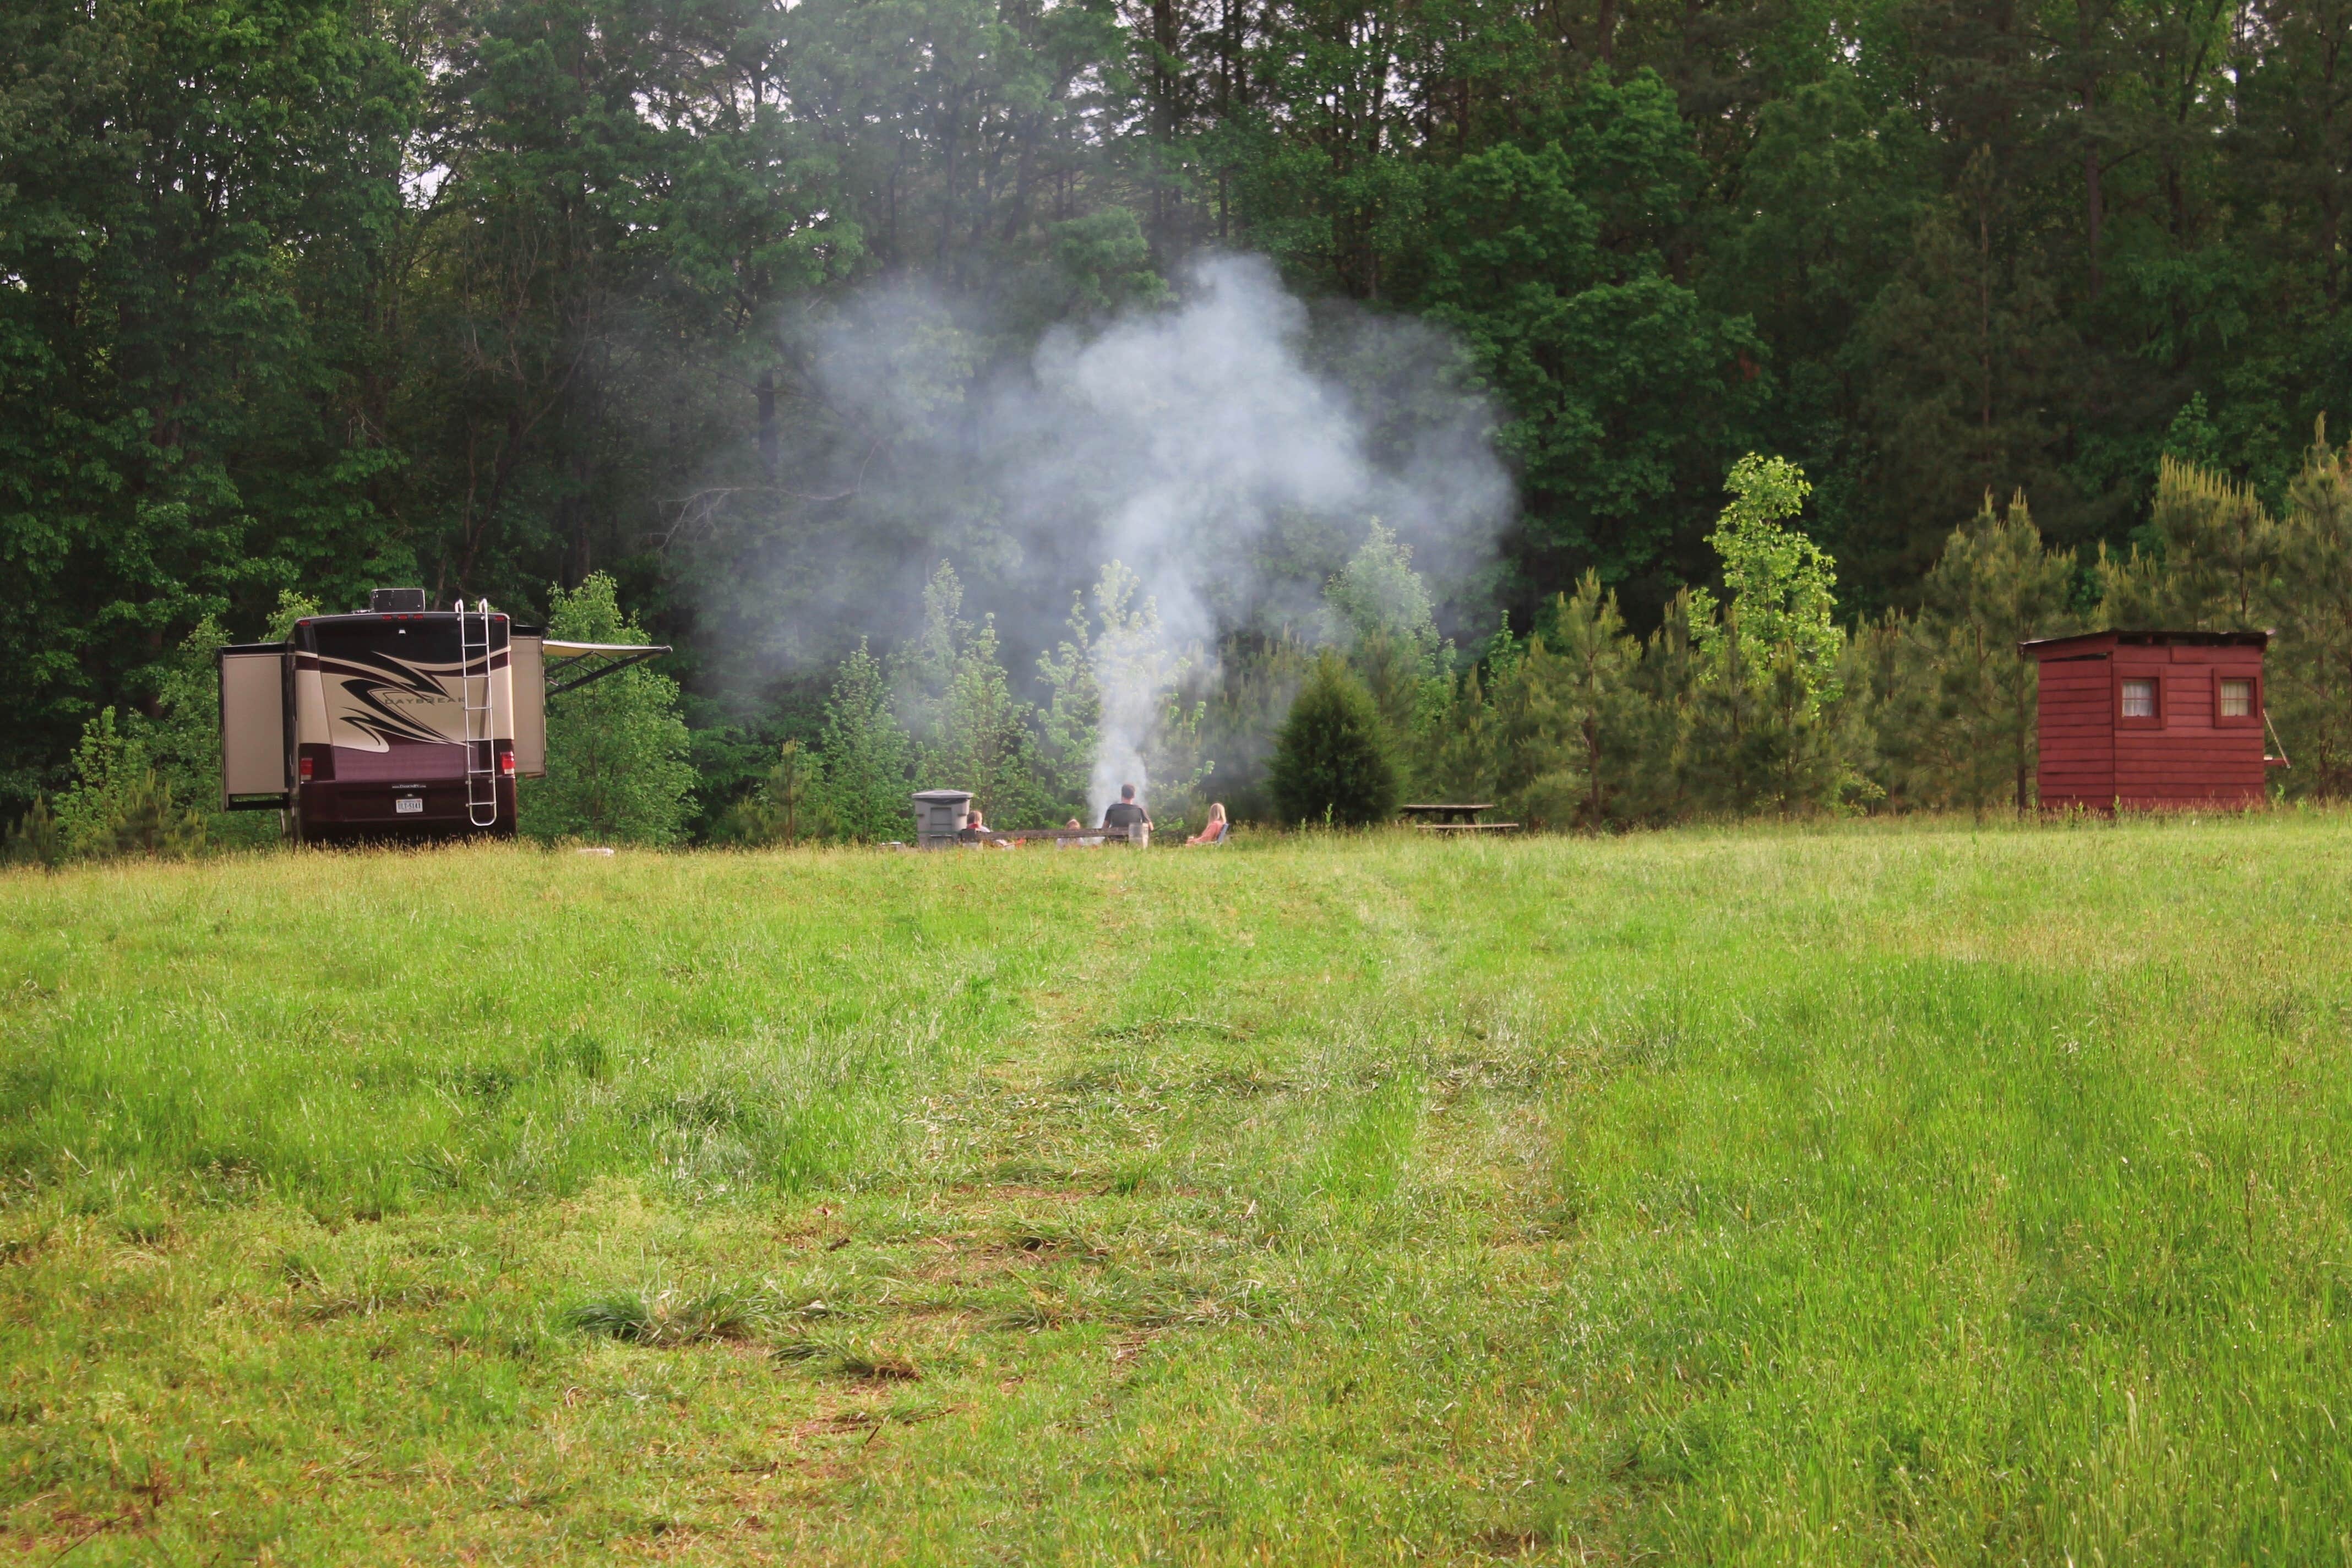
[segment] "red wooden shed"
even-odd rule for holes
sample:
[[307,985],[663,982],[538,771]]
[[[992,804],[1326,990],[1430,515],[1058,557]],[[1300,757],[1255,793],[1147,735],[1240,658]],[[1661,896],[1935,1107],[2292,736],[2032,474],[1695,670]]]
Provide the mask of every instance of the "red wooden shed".
[[2268,632],[2111,631],[2021,643],[2019,652],[2040,665],[2038,794],[2043,807],[2143,808],[2260,805],[2265,798],[2266,766],[2263,668]]

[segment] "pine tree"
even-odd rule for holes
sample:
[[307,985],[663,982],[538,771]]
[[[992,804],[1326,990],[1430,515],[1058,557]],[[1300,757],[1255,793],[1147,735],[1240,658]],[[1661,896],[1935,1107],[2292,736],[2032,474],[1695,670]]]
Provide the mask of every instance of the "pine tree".
[[1080,812],[1086,808],[1098,748],[1103,703],[1091,624],[1083,595],[1074,595],[1065,638],[1050,653],[1041,654],[1037,667],[1049,696],[1039,715],[1040,759],[1056,808]]
[[2279,634],[2269,653],[2266,702],[2291,763],[2282,780],[2296,795],[2331,798],[2352,796],[2352,444],[2331,449],[2322,423],[2291,488],[2279,530],[2280,588],[2273,600]]
[[1528,682],[1543,691],[1551,726],[1569,740],[1578,789],[1570,813],[1552,816],[1592,828],[1644,813],[1652,790],[1644,788],[1644,777],[1667,761],[1666,733],[1633,679],[1642,648],[1627,631],[1613,593],[1604,593],[1597,574],[1587,572],[1573,596],[1559,597],[1551,626],[1529,658]]
[[1578,826],[1593,829],[1640,813],[1651,793],[1643,784],[1648,771],[1669,761],[1657,742],[1662,731],[1634,679],[1642,649],[1627,631],[1613,594],[1603,590],[1596,573],[1586,573],[1575,595],[1557,599],[1549,626],[1528,642],[1520,657],[1498,664],[1493,672],[1491,714],[1486,721],[1496,759],[1481,781],[1511,813],[1538,826]]
[[934,738],[920,749],[919,770],[923,787],[967,789],[994,826],[1038,826],[1048,819],[1053,803],[1033,735],[1033,710],[1013,695],[1001,658],[992,617],[986,617],[963,639],[950,668],[947,687],[938,704]]
[[2148,528],[2151,549],[2136,545],[2121,559],[2103,549],[2097,569],[2104,624],[2124,629],[2253,629],[2263,625],[2277,586],[2282,545],[2279,530],[2250,487],[2168,454],[2160,458],[2156,498]]
[[942,562],[924,591],[924,620],[918,635],[893,660],[893,683],[900,706],[912,713],[914,771],[919,787],[969,790],[978,806],[995,826],[1034,826],[1051,820],[1057,800],[1053,766],[1037,743],[1035,710],[1014,695],[1000,656],[1000,642],[992,616],[975,624],[961,617],[962,584],[951,566]]
[[724,843],[792,846],[805,838],[823,838],[834,831],[824,757],[804,748],[797,739],[782,742],[776,759],[750,795],[732,804],[722,816],[713,839]]
[[1222,641],[1212,668],[1197,672],[1182,694],[1201,710],[1201,751],[1217,760],[1218,792],[1234,820],[1276,816],[1266,778],[1272,739],[1313,669],[1318,655],[1300,639],[1286,634],[1235,634]]
[[1501,779],[1512,748],[1500,714],[1499,694],[1511,689],[1530,649],[1530,640],[1514,634],[1507,612],[1479,656],[1452,681],[1444,702],[1433,717],[1420,769],[1425,785],[1434,797],[1457,800],[1501,799],[1506,793]]
[[74,784],[58,799],[55,820],[59,841],[69,854],[101,858],[135,855],[174,857],[195,853],[205,847],[205,826],[203,810],[190,805],[158,768],[147,740],[119,726],[114,710],[106,709],[89,722],[74,756]]
[[2019,643],[2074,629],[2068,607],[2075,566],[2074,552],[2046,549],[2021,491],[1999,513],[1988,493],[1977,518],[1953,531],[1924,585],[1922,608],[1903,629],[1894,689],[1880,726],[1881,744],[1910,795],[1926,804],[1963,807],[1979,815],[2005,795],[2021,814],[2028,808],[2036,747],[2038,669],[2019,655]]
[[1412,565],[1412,551],[1376,518],[1370,523],[1366,538],[1341,572],[1326,585],[1324,598],[1331,627],[1389,727],[1392,746],[1414,755],[1425,754],[1416,742],[1445,701],[1449,688],[1445,669],[1448,649],[1437,635],[1427,583]]
[[1649,710],[1654,734],[1650,763],[1642,772],[1652,816],[1667,820],[1685,816],[1708,798],[1712,771],[1695,746],[1706,664],[1696,632],[1694,592],[1686,588],[1677,591],[1664,605],[1658,626],[1645,641],[1633,682]]
[[895,711],[888,680],[863,638],[836,672],[816,746],[824,773],[814,792],[823,807],[829,830],[854,839],[871,841],[905,837],[909,826],[912,748]]
[[1332,649],[1320,653],[1277,735],[1268,782],[1276,810],[1284,823],[1356,826],[1385,821],[1394,812],[1400,782],[1381,717],[1369,691]]

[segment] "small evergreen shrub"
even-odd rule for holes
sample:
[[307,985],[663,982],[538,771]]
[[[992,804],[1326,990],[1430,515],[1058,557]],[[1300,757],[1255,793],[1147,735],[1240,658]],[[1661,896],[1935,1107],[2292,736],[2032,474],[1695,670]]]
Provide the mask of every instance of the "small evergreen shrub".
[[1360,826],[1387,820],[1397,805],[1399,780],[1380,713],[1369,691],[1333,651],[1325,650],[1318,658],[1277,736],[1267,783],[1282,821]]

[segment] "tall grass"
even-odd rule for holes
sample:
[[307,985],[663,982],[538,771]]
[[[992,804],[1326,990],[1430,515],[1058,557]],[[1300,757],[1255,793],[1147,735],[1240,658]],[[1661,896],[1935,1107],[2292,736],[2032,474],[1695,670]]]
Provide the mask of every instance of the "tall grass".
[[813,898],[801,864],[649,857],[613,866],[530,852],[477,849],[428,854],[275,856],[206,873],[153,866],[8,880],[0,910],[9,999],[0,1089],[0,1165],[58,1180],[102,1172],[116,1186],[190,1178],[228,1192],[267,1190],[329,1212],[380,1216],[427,1201],[562,1195],[611,1173],[708,1192],[850,1178],[877,1118],[887,1123],[908,1082],[1003,1028],[1022,978],[1039,964],[1057,907],[1050,896],[1000,925],[976,899],[956,897],[955,872],[869,857],[856,868],[856,896]]
[[1479,845],[1340,837],[1199,852],[572,858],[518,851],[291,858],[0,880],[0,1544],[102,1563],[234,1551],[318,1562],[483,1553],[536,1560],[1257,1562],[1673,1560],[1772,1563],[2318,1563],[2352,1556],[2352,858],[2341,817],[2307,815],[2062,829],[1749,830]]

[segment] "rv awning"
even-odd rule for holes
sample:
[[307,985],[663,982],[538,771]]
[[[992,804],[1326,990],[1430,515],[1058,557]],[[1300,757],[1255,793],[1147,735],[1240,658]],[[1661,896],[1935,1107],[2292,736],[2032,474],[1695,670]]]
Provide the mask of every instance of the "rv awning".
[[568,692],[624,668],[671,652],[670,645],[607,645],[548,639],[542,643],[549,695]]

